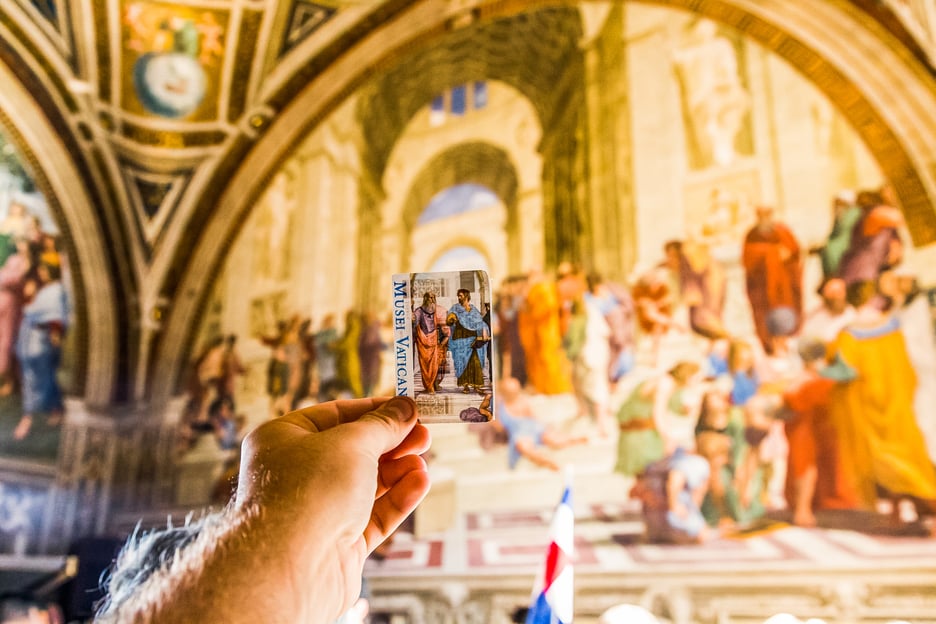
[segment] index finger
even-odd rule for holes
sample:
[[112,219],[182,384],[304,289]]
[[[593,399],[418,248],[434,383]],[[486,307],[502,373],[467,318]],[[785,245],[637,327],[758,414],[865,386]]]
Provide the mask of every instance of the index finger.
[[378,408],[393,397],[377,397],[373,398],[350,399],[330,401],[307,407],[287,413],[278,419],[295,425],[310,432],[327,430],[339,424],[355,421],[365,414]]

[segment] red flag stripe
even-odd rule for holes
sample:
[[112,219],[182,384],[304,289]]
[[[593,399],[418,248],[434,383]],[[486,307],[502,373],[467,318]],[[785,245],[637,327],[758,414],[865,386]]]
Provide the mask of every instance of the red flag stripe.
[[554,581],[559,575],[568,563],[568,557],[564,551],[558,546],[556,542],[551,542],[548,550],[545,573],[545,584],[544,591],[548,590]]

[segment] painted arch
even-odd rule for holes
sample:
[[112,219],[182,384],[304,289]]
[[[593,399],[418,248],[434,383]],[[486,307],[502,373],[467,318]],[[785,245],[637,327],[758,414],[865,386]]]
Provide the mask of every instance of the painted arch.
[[[448,188],[462,183],[475,183],[489,188],[504,204],[507,213],[506,228],[508,233],[517,221],[517,200],[518,182],[516,169],[509,155],[502,149],[486,143],[473,142],[454,146],[437,155],[422,168],[408,191],[403,208],[402,217],[401,266],[406,266],[411,253],[412,234],[420,214],[434,196]],[[516,249],[510,249],[507,257],[513,259]]]

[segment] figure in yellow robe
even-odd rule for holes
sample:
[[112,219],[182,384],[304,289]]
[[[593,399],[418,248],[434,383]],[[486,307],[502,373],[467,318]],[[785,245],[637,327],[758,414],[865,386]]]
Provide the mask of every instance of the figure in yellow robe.
[[852,325],[840,333],[835,344],[836,352],[841,361],[854,371],[854,378],[834,389],[830,404],[830,416],[838,435],[844,470],[852,476],[855,491],[863,506],[873,510],[877,499],[876,484],[896,496],[912,496],[932,503],[936,502],[936,471],[928,456],[925,443],[914,413],[913,404],[917,380],[897,318],[882,318],[879,324]]
[[334,348],[336,355],[336,367],[337,377],[346,384],[349,391],[356,398],[363,397],[363,388],[361,376],[361,365],[359,351],[359,345],[361,333],[361,317],[356,311],[349,311],[346,316],[346,323],[345,332],[342,338],[336,342]]
[[525,302],[518,314],[518,323],[521,341],[526,359],[528,384],[541,393],[550,395],[571,392],[572,388],[569,365],[562,348],[562,339],[560,325],[560,303],[556,285],[548,281],[540,281],[533,284],[526,295]]

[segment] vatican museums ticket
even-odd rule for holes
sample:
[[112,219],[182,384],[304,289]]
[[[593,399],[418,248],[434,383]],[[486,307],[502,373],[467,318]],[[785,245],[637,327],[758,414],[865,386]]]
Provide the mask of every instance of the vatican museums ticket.
[[417,402],[421,423],[486,422],[494,419],[493,360],[496,356],[491,328],[492,294],[489,277],[484,270],[393,274],[394,371],[396,395],[412,397]]

